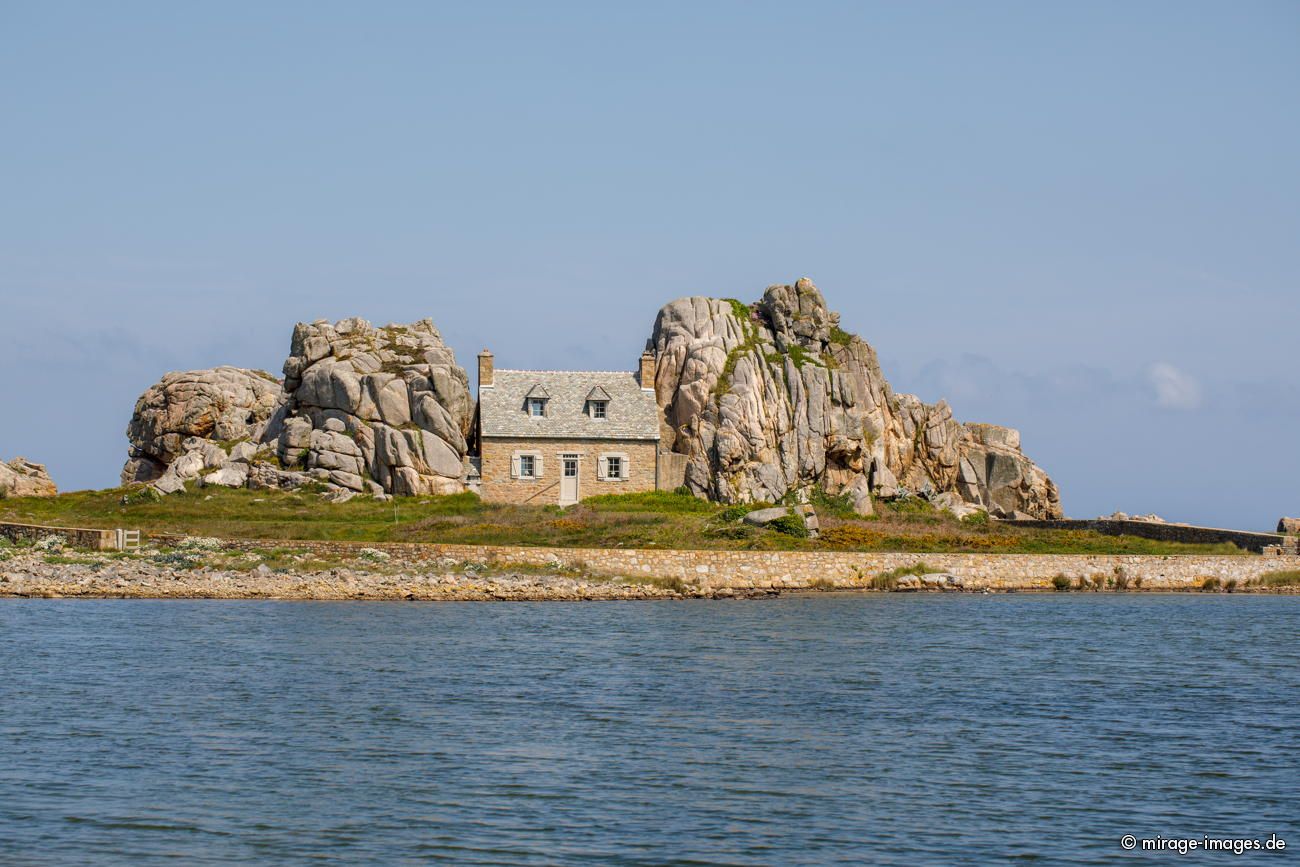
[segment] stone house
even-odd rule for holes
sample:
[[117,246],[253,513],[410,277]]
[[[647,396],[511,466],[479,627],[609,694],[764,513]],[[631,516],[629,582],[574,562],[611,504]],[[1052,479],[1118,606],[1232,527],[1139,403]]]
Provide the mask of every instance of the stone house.
[[642,355],[638,372],[495,370],[493,354],[485,349],[478,357],[478,403],[474,435],[477,457],[472,459],[467,482],[484,500],[496,502],[570,505],[593,495],[656,490],[659,483],[658,446],[660,436],[659,413],[654,390],[655,358],[648,352]]

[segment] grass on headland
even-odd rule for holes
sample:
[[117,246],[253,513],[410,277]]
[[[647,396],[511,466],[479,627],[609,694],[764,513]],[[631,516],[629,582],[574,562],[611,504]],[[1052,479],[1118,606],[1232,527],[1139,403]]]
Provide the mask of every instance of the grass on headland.
[[71,527],[141,529],[147,534],[171,533],[205,537],[277,540],[328,540],[362,542],[418,542],[565,547],[760,550],[1034,553],[1242,554],[1235,546],[1171,543],[1126,536],[1105,536],[1089,531],[1065,531],[963,522],[922,502],[876,503],[876,514],[867,519],[854,515],[842,502],[824,501],[816,505],[821,521],[821,538],[813,539],[744,524],[739,519],[746,509],[710,503],[680,492],[650,492],[594,497],[564,511],[553,505],[528,506],[482,502],[475,494],[397,498],[386,503],[362,496],[340,504],[327,503],[314,493],[234,490],[212,486],[155,500],[139,497],[123,503],[127,489],[75,492],[51,497],[0,500],[0,521]]

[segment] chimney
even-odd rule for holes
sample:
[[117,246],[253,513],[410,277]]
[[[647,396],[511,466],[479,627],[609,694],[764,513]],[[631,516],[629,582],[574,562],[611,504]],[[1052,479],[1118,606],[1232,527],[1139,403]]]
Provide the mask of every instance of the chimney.
[[485,348],[478,355],[478,384],[480,388],[493,386],[494,372],[494,359],[493,355],[489,350]]
[[654,391],[655,386],[656,364],[656,359],[651,349],[647,348],[640,358],[639,381],[642,389]]

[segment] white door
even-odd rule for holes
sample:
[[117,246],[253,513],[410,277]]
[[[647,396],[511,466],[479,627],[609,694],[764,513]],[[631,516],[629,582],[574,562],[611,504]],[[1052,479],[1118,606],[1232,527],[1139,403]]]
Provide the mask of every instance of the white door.
[[561,460],[562,466],[559,500],[560,505],[569,505],[578,502],[579,482],[579,457],[575,455],[563,455]]

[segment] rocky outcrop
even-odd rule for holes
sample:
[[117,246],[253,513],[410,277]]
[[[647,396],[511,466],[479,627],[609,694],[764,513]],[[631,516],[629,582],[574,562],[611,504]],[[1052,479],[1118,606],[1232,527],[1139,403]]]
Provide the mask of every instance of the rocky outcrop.
[[0,463],[0,499],[13,497],[54,496],[59,492],[48,474],[44,465],[32,462],[20,457],[6,463]]
[[281,402],[281,384],[274,376],[263,371],[224,366],[206,370],[168,373],[138,399],[127,430],[130,446],[128,460],[122,471],[122,483],[151,482],[163,476],[169,466],[187,451],[186,445],[189,440],[221,442],[260,441],[269,419]]
[[944,400],[930,406],[911,394],[895,394],[882,374],[874,349],[858,337],[844,331],[813,283],[803,278],[793,285],[771,286],[756,304],[700,297],[676,300],[659,311],[651,342],[657,357],[655,389],[663,415],[662,446],[687,456],[686,485],[696,493],[723,502],[777,501],[793,493],[802,496],[818,485],[831,495],[848,494],[859,512],[870,513],[872,498],[955,493],[961,501],[999,516],[1060,517],[1058,490],[1045,473],[1020,452],[1019,433],[1006,427],[958,423]]
[[322,485],[333,500],[355,493],[415,495],[462,491],[462,465],[473,412],[467,378],[430,320],[378,328],[355,317],[332,324],[324,320],[296,325],[282,382],[263,372],[228,367],[168,375],[139,399],[127,432],[131,445],[122,483],[147,482],[164,494],[183,490],[187,484],[294,490],[310,484]]
[[295,327],[290,357],[284,365],[286,401],[285,416],[278,438],[278,454],[282,466],[298,466],[335,486],[359,492],[374,489],[401,495],[456,493],[463,490],[462,477],[473,406],[466,375],[428,318],[410,325],[375,328],[363,319],[347,319],[334,324],[322,321]]

